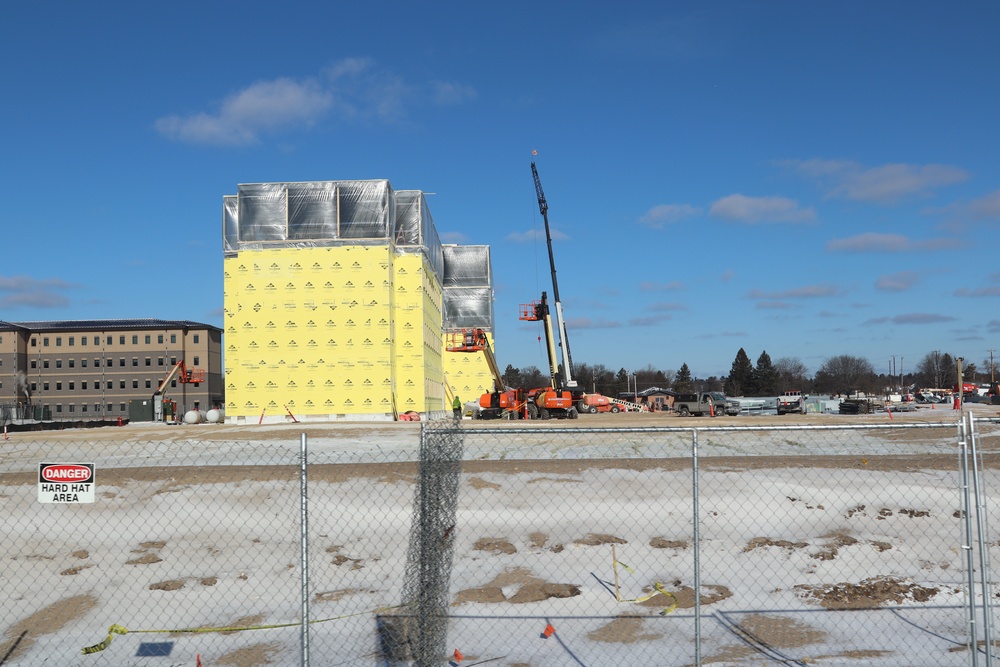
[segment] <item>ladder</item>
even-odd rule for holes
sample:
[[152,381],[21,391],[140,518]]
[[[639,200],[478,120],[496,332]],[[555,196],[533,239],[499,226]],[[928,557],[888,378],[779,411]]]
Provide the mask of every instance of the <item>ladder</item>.
[[648,411],[648,407],[642,404],[609,397],[610,402],[623,406],[626,411],[634,411],[641,412]]

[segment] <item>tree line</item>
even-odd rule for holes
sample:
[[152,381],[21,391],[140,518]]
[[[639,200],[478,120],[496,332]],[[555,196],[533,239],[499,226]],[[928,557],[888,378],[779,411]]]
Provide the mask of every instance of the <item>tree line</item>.
[[[792,390],[815,395],[881,394],[889,391],[913,391],[923,388],[950,388],[958,382],[959,358],[940,351],[930,352],[920,359],[909,372],[878,372],[868,359],[850,355],[838,355],[827,359],[811,377],[804,363],[796,357],[783,357],[773,361],[767,351],[762,351],[754,364],[743,348],[739,348],[727,377],[694,378],[686,362],[678,370],[659,370],[650,365],[638,370],[613,370],[603,365],[575,364],[573,371],[575,380],[587,392],[615,396],[653,388],[670,389],[678,393],[701,391],[722,391],[729,396],[775,396]],[[533,366],[521,369],[508,365],[503,375],[506,386],[526,388],[548,386],[550,377]],[[965,382],[993,384],[1000,376],[997,362],[987,357],[980,366],[966,359],[961,360],[962,376]]]

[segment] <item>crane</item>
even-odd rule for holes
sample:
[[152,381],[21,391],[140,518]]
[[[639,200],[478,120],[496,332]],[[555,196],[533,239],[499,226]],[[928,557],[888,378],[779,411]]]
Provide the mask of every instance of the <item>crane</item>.
[[532,161],[531,166],[540,212],[543,217],[553,288],[553,294],[559,342],[559,346],[562,351],[562,369],[553,380],[553,387],[557,389],[577,389],[577,384],[572,375],[572,363],[571,354],[559,293],[550,228],[548,217],[548,205],[542,187],[536,164]]

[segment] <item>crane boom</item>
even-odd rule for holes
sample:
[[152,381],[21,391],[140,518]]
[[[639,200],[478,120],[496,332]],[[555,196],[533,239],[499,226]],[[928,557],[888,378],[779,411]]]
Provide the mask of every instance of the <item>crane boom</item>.
[[560,380],[557,384],[567,388],[575,388],[577,384],[572,375],[572,361],[568,338],[559,293],[550,228],[547,214],[548,206],[542,187],[540,179],[535,163],[531,162],[531,167],[540,211],[543,217],[552,279],[557,328],[559,336],[559,345],[562,350],[562,371]]

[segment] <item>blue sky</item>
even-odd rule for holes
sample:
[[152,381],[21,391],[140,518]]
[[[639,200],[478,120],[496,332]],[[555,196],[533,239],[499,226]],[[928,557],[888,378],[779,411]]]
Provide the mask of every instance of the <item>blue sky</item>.
[[146,317],[191,319],[222,326],[221,198],[248,182],[386,178],[398,189],[424,190],[443,241],[491,245],[496,284],[496,351],[501,366],[547,366],[536,324],[517,321],[518,308],[551,288],[544,234],[529,167],[536,160],[549,206],[560,288],[574,361],[622,369],[690,367],[695,376],[726,375],[738,350],[800,359],[812,372],[835,354],[860,355],[887,372],[894,356],[905,371],[934,349],[981,363],[1000,339],[1000,267],[994,258],[1000,239],[1000,5],[988,2],[862,2],[286,3],[8,2],[0,26],[4,260],[0,270],[0,318],[8,321]]

